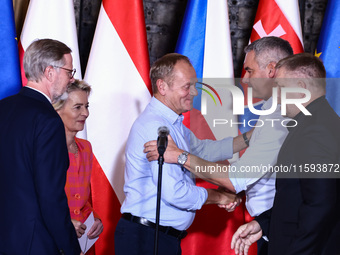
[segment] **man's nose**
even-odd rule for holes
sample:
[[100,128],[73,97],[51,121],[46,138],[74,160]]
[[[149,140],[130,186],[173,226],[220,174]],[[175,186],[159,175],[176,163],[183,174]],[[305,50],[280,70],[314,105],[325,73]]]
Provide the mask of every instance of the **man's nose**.
[[247,71],[242,79],[242,83],[248,84],[249,82],[249,75]]
[[190,95],[195,96],[199,95],[198,94],[198,92],[195,85],[191,86],[190,87]]

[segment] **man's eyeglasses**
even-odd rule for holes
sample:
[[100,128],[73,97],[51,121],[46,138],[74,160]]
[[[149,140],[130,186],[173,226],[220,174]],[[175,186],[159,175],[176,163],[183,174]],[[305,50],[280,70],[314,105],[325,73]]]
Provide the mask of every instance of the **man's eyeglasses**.
[[74,69],[69,69],[57,66],[53,66],[54,68],[58,68],[63,69],[67,71],[68,71],[70,78],[71,80],[73,78],[76,72],[76,71],[75,67]]

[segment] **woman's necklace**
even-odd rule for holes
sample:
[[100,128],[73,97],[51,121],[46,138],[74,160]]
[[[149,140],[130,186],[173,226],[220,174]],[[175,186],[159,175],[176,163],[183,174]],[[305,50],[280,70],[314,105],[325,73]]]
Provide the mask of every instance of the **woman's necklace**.
[[75,151],[74,155],[76,159],[78,156],[78,147],[75,141],[75,139],[73,142],[75,150]]

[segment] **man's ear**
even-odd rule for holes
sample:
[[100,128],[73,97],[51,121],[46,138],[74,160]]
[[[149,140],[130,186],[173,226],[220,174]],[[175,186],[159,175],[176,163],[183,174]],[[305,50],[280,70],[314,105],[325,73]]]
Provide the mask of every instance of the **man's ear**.
[[[297,86],[298,88],[302,88],[307,90],[310,91],[309,87],[303,79],[299,79],[297,82]],[[301,93],[300,92],[300,97],[303,98],[305,97],[305,94]]]
[[50,66],[46,67],[46,68],[44,72],[44,76],[48,81],[52,82],[54,78],[55,73],[55,69],[51,66]]
[[298,79],[297,84],[297,85],[299,88],[308,89],[307,87],[308,87],[305,81],[306,80],[300,79]]
[[267,65],[266,70],[267,68],[267,74],[269,78],[274,78],[275,74],[275,70],[276,62],[271,62]]
[[159,93],[163,96],[165,96],[168,85],[164,80],[160,79],[159,78],[156,82],[157,88]]

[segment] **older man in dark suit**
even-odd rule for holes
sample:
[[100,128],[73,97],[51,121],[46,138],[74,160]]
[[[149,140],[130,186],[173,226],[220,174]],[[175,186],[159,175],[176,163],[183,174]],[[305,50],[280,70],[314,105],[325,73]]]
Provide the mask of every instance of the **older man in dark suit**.
[[44,254],[81,254],[76,234],[71,221],[64,188],[66,179],[66,172],[69,165],[64,126],[62,121],[51,104],[59,98],[65,91],[68,84],[73,81],[74,70],[72,64],[71,49],[61,42],[48,39],[34,41],[27,49],[24,58],[24,68],[28,83],[18,94],[0,101],[0,192],[0,217],[1,221],[0,242],[0,254],[20,255],[25,254],[39,255]]
[[[286,170],[277,172],[276,194],[273,208],[260,216],[257,220],[241,226],[233,236],[232,247],[236,247],[236,254],[247,254],[250,245],[263,235],[269,237],[269,255],[317,255],[322,254],[333,255],[340,254],[339,236],[340,230],[340,196],[339,189],[340,129],[340,119],[330,106],[325,98],[326,74],[322,61],[310,54],[305,53],[292,56],[280,61],[276,67],[275,79],[280,89],[285,90],[292,88],[306,89],[310,92],[311,98],[304,100],[305,94],[300,92],[287,93],[287,98],[299,101],[306,101],[302,105],[305,109],[294,104],[287,104],[287,116],[294,119],[294,123],[289,129],[289,133],[281,148],[276,166]],[[301,110],[306,110],[312,115],[307,115]]]

